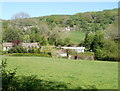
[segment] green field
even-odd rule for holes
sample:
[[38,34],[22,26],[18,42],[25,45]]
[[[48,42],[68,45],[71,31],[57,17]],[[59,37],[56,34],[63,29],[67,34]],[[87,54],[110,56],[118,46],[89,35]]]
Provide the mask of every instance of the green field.
[[68,86],[68,87],[73,89],[77,87],[88,88],[88,86],[94,86],[99,89],[117,89],[118,87],[118,63],[116,62],[95,61],[79,60],[73,60],[61,59],[57,59],[41,57],[10,57],[4,56],[3,59],[5,58],[9,59],[7,61],[8,65],[8,69],[12,69],[17,68],[17,75],[25,75],[23,76],[35,75],[39,78],[46,80],[62,82],[65,82]]
[[84,41],[85,35],[86,33],[82,31],[81,32],[79,31],[70,31],[68,36],[70,39],[72,43],[79,44],[79,43]]

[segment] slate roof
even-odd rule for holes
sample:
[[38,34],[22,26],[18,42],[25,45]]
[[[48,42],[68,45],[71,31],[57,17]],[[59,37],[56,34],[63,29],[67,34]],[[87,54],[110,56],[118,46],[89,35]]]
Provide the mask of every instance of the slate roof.
[[[21,46],[24,47],[28,48],[29,47],[38,47],[38,43],[21,43]],[[13,43],[9,42],[5,43],[3,43],[3,47],[12,47],[13,45]]]
[[6,42],[8,43],[3,43],[3,47],[12,47],[14,45],[10,42]]
[[28,47],[26,48],[31,47],[38,47],[38,43],[22,43],[23,48],[24,47]]

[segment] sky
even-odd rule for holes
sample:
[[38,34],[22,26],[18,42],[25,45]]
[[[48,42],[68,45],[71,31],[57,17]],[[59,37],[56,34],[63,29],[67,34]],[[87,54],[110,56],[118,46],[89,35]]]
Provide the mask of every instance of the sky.
[[20,12],[24,12],[28,13],[31,17],[36,17],[50,15],[72,15],[78,13],[84,12],[97,11],[101,11],[105,9],[111,9],[118,8],[118,3],[116,2],[4,2],[0,3],[2,7],[2,11],[0,15],[0,18],[4,19],[8,20],[6,19],[11,19],[11,17],[15,14]]

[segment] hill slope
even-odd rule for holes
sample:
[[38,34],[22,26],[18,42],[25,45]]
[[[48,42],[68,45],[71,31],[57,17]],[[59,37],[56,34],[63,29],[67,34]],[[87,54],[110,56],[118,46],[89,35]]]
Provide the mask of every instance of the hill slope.
[[[49,41],[47,42],[51,44],[56,44],[52,42],[55,41],[62,41],[60,40],[55,40],[61,38],[54,38],[59,35],[60,36],[63,36],[59,34],[60,31],[65,30],[65,28],[70,27],[71,29],[70,33],[68,34],[70,38],[72,43],[80,43],[82,38],[82,42],[85,36],[84,32],[89,31],[94,31],[92,32],[99,30],[105,30],[107,26],[111,24],[118,19],[118,9],[113,9],[111,10],[106,10],[94,12],[92,12],[78,13],[74,15],[55,15],[39,17],[28,18],[26,19],[22,19],[22,21],[18,19],[19,20],[7,20],[9,21],[3,20],[3,35],[5,31],[6,30],[10,30],[10,29],[12,25],[12,28],[17,31],[16,36],[21,36],[18,38],[19,37],[14,37],[14,39],[19,39],[23,41],[33,42],[37,42],[41,41],[40,39],[44,37],[46,37],[48,38],[43,40]],[[7,42],[12,41],[13,37],[11,40],[7,39],[7,37],[4,38],[4,34],[3,36],[3,40]],[[56,30],[58,32],[53,32],[58,34],[53,38],[50,38],[55,34],[53,34],[52,30]],[[75,31],[81,31],[83,32],[78,32],[76,32],[78,33],[72,32],[74,28]],[[44,33],[40,35],[35,33],[39,33],[37,32],[42,32]],[[64,37],[68,37],[65,35],[63,35]],[[60,33],[62,34],[64,34],[65,33]],[[46,32],[43,32],[44,30]],[[35,30],[37,29],[38,31]],[[49,40],[52,39],[54,40]],[[50,33],[51,31],[52,33]],[[63,37],[62,39],[64,39]],[[30,35],[31,34],[33,35]],[[47,35],[44,35],[45,34]],[[37,36],[38,35],[40,36]]]

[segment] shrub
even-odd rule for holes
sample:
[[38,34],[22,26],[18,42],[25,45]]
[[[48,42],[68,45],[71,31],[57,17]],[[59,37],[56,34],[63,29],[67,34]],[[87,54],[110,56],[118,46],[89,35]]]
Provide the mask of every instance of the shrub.
[[8,51],[2,51],[2,54],[8,54]]
[[3,61],[2,59],[2,91],[15,91],[15,88],[13,86],[16,73],[16,69],[12,70],[14,71],[8,70],[6,68],[7,66],[6,59]]
[[27,49],[26,49],[21,46],[16,46],[12,47],[12,48],[8,50],[8,53],[27,53]]
[[28,51],[28,53],[35,53],[35,52],[34,48],[29,48]]
[[95,54],[96,59],[100,60],[111,61],[117,61],[118,53],[118,44],[113,41],[106,41],[106,42],[103,48],[97,48]]

